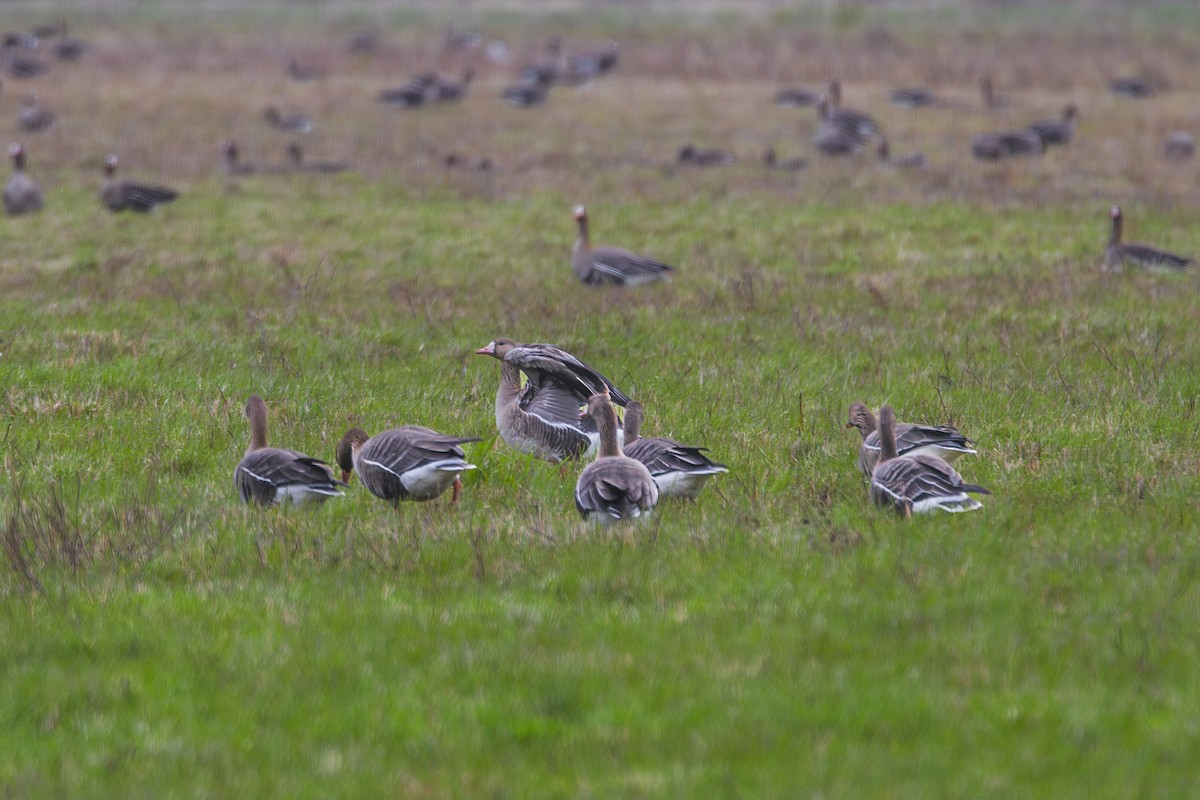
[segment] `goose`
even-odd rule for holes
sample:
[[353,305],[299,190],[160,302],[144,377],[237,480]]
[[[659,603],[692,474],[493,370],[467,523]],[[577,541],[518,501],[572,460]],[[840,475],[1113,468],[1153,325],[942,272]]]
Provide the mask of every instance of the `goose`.
[[339,488],[347,484],[336,479],[330,466],[322,461],[295,451],[267,446],[267,408],[261,396],[253,394],[246,403],[245,414],[250,423],[251,439],[245,455],[235,469],[234,484],[243,502],[270,505],[290,502],[295,506],[310,501],[323,501],[330,497],[343,496]]
[[178,198],[178,192],[164,186],[119,180],[115,176],[118,160],[116,155],[110,154],[105,161],[105,171],[106,177],[100,192],[100,198],[109,211],[118,212],[129,210],[140,213],[146,213],[158,206],[171,203]]
[[262,171],[259,165],[253,163],[240,160],[238,147],[233,140],[229,139],[222,143],[221,148],[224,158],[224,169],[227,174],[233,176],[251,175]]
[[1192,157],[1195,151],[1195,138],[1188,131],[1174,131],[1166,139],[1163,146],[1164,157],[1173,161],[1183,161]]
[[263,108],[263,117],[269,125],[281,131],[304,134],[311,133],[314,128],[314,121],[309,117],[297,112],[284,114],[277,106],[271,105]]
[[[963,454],[976,454],[972,441],[963,435],[953,426],[930,426],[918,424],[897,424],[894,429],[894,436],[898,454],[912,456],[924,454],[933,455],[951,463]],[[862,438],[858,461],[859,470],[869,478],[880,456],[881,450],[880,433],[874,416],[869,408],[863,402],[855,402],[849,406],[849,420],[845,428],[857,428]]]
[[414,108],[422,105],[437,98],[438,90],[438,77],[434,72],[420,74],[413,77],[401,87],[384,90],[378,96],[379,101],[396,108]]
[[29,93],[22,98],[22,104],[18,114],[19,127],[25,132],[39,132],[50,128],[56,120],[56,114],[50,109],[39,103],[35,94]]
[[524,84],[519,84],[503,88],[501,95],[502,101],[519,108],[526,108],[538,105],[544,102],[548,94],[547,87],[535,84],[528,85]]
[[18,79],[27,79],[43,75],[49,71],[49,67],[43,62],[29,57],[23,56],[9,50],[4,53],[5,69],[9,76]]
[[623,452],[629,457],[642,463],[649,471],[659,491],[660,497],[672,497],[694,500],[713,475],[729,471],[726,465],[714,462],[705,455],[706,448],[684,445],[672,439],[661,437],[643,438],[639,437],[640,426],[644,418],[644,409],[641,403],[631,401],[626,408],[624,423],[624,435]]
[[619,58],[619,44],[614,40],[609,40],[604,47],[597,50],[583,52],[571,56],[567,59],[566,72],[577,80],[584,78],[591,79],[605,74],[616,68]]
[[1125,263],[1153,271],[1180,271],[1188,268],[1194,263],[1192,259],[1143,244],[1129,243],[1122,243],[1123,215],[1119,205],[1113,205],[1110,211],[1112,222],[1111,234],[1105,253],[1105,264],[1111,271],[1121,272]]
[[821,96],[820,92],[802,88],[783,88],[776,92],[774,98],[775,104],[786,107],[797,108],[815,106]]
[[677,161],[682,164],[689,164],[697,166],[730,165],[736,163],[736,158],[732,152],[710,148],[699,148],[688,142],[678,153]]
[[336,448],[336,460],[342,471],[342,480],[348,483],[351,473],[356,472],[365,487],[374,495],[397,506],[401,500],[426,501],[437,498],[453,485],[452,504],[459,502],[462,490],[461,473],[476,467],[465,459],[462,444],[481,441],[478,437],[453,437],[418,425],[407,425],[368,437],[364,430],[356,427],[348,430]]
[[970,511],[983,506],[969,494],[991,494],[981,486],[965,483],[961,475],[943,459],[930,454],[902,455],[897,454],[894,412],[890,406],[884,406],[879,412],[880,456],[871,473],[869,497],[876,506],[893,509],[907,518],[916,513],[925,513],[937,510],[952,512]]
[[520,70],[517,81],[519,85],[547,88],[558,82],[564,70],[565,63],[562,56],[562,38],[556,35],[551,37],[546,44],[546,59],[527,65]]
[[1027,129],[1037,135],[1042,140],[1044,148],[1052,145],[1064,145],[1069,143],[1075,129],[1078,110],[1074,104],[1069,104],[1063,110],[1061,120],[1045,120],[1032,123]]
[[977,160],[992,161],[1015,155],[1043,154],[1046,145],[1044,140],[1035,132],[1027,130],[979,134],[972,142],[972,154]]
[[929,107],[938,107],[946,105],[944,101],[929,90],[924,88],[901,88],[892,90],[889,97],[891,103],[910,109]]
[[286,151],[288,158],[288,164],[291,170],[302,172],[335,173],[350,171],[351,167],[345,162],[315,161],[306,161],[303,148],[298,142],[292,142],[287,146]]
[[897,157],[892,157],[887,139],[880,136],[877,152],[879,161],[887,165],[899,168],[924,168],[928,166],[928,161],[923,153],[912,153]]
[[439,75],[435,77],[435,99],[440,102],[456,102],[464,98],[474,77],[474,67],[467,67],[458,81]]
[[296,57],[290,58],[286,67],[286,72],[287,76],[296,81],[309,81],[321,79],[327,77],[327,72],[323,69],[316,67],[301,65]]
[[[580,418],[579,407],[598,391],[607,388],[613,401],[625,407],[630,402],[627,396],[601,374],[562,349],[548,344],[519,344],[508,338],[497,338],[475,353],[493,357],[501,362],[501,377],[495,400],[495,413],[498,430],[507,445],[520,452],[555,463],[584,456],[598,445],[598,433],[593,424]],[[528,377],[525,386],[521,385],[521,373]]]
[[37,212],[43,209],[43,197],[39,186],[25,174],[25,154],[21,144],[13,143],[8,150],[13,163],[13,173],[3,193],[3,201],[6,212],[11,216]]
[[609,394],[605,391],[592,394],[588,401],[587,414],[595,423],[599,436],[599,451],[597,459],[583,470],[576,483],[575,500],[578,511],[585,520],[607,523],[636,519],[650,512],[657,503],[659,490],[647,467],[639,461],[624,455],[618,438],[616,417]]
[[807,160],[799,158],[794,158],[782,160],[778,159],[774,147],[770,146],[764,153],[763,160],[764,164],[767,168],[788,171],[798,171],[808,166]]
[[828,116],[830,120],[850,131],[856,132],[860,136],[866,138],[881,132],[882,128],[877,121],[865,113],[841,107],[841,91],[840,82],[832,78],[827,85]]
[[826,155],[853,155],[859,151],[873,134],[862,129],[855,123],[835,117],[828,99],[822,96],[817,103],[817,109],[821,120],[813,137],[814,144],[820,152]]
[[442,158],[442,165],[448,169],[457,169],[472,172],[486,172],[492,169],[494,165],[491,159],[485,156],[469,157],[453,151]]
[[33,29],[32,35],[38,39],[46,39],[57,38],[54,49],[55,56],[62,61],[77,61],[83,54],[88,46],[82,40],[68,37],[67,24],[65,18],[61,18],[53,23],[41,25]]
[[606,285],[637,286],[657,281],[670,282],[675,268],[657,260],[614,247],[598,247],[593,249],[590,245],[588,219],[585,206],[577,205],[573,211],[578,224],[579,234],[572,251],[572,267],[575,274],[584,285],[595,286]]
[[1154,96],[1156,89],[1152,82],[1138,77],[1125,77],[1111,80],[1109,84],[1110,91],[1119,96],[1134,99],[1142,99]]
[[991,76],[985,75],[980,78],[980,88],[982,101],[985,108],[990,109],[1004,108],[1009,106],[1009,102],[1007,98],[1001,95],[995,93]]
[[376,50],[379,44],[380,36],[379,31],[373,28],[368,27],[357,30],[352,33],[347,41],[346,48],[348,52],[361,55],[372,53]]

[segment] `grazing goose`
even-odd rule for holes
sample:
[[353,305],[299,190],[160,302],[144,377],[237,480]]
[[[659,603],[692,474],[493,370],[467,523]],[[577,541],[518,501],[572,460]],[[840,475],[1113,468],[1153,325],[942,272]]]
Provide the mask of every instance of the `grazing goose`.
[[545,101],[548,91],[546,86],[535,84],[519,84],[503,88],[501,95],[502,101],[519,108],[526,108],[539,105]]
[[696,498],[709,479],[715,474],[728,472],[726,465],[714,462],[705,455],[706,448],[684,445],[672,439],[663,437],[639,438],[639,432],[644,416],[643,406],[637,402],[630,402],[626,409],[624,424],[624,441],[623,448],[625,455],[642,463],[650,471],[661,497],[674,497],[692,500]]
[[129,210],[140,213],[146,213],[158,206],[171,203],[178,198],[178,192],[164,186],[120,180],[115,177],[118,161],[116,155],[110,154],[105,161],[105,171],[106,177],[100,192],[101,200],[110,211],[117,212]]
[[1122,243],[1123,217],[1120,206],[1113,205],[1110,212],[1112,223],[1110,238],[1105,253],[1105,264],[1111,271],[1121,272],[1125,263],[1153,271],[1179,271],[1190,267],[1194,260],[1170,252],[1142,244]]
[[19,127],[25,132],[39,132],[50,128],[56,120],[56,114],[50,109],[39,103],[35,94],[29,93],[22,98],[22,104],[18,114]]
[[732,152],[710,148],[699,148],[688,142],[678,153],[677,161],[682,164],[688,164],[698,166],[731,165],[736,163],[736,158]]
[[572,252],[572,268],[579,280],[589,286],[613,285],[626,286],[636,286],[658,281],[668,282],[672,279],[673,267],[654,259],[638,255],[620,248],[590,246],[588,220],[585,206],[579,205],[573,210],[580,230]]
[[[501,362],[501,378],[495,401],[495,417],[501,437],[513,449],[554,463],[586,455],[598,442],[598,433],[592,423],[580,418],[579,409],[596,392],[607,388],[613,400],[624,407],[630,400],[603,375],[560,348],[546,344],[518,344],[508,338],[497,338],[475,353],[494,357]],[[525,386],[521,385],[521,372],[527,376]]]
[[474,67],[467,67],[459,81],[440,75],[435,76],[435,99],[440,102],[456,102],[464,98],[474,77]]
[[827,84],[828,117],[831,121],[864,138],[880,133],[882,129],[877,121],[865,113],[841,107],[841,93],[840,82],[832,78]]
[[285,132],[305,134],[312,132],[314,125],[313,119],[298,112],[284,114],[278,107],[272,105],[264,108],[263,115],[268,124],[277,129]]
[[438,92],[438,77],[435,73],[429,72],[412,77],[407,83],[400,87],[382,91],[378,96],[379,101],[397,108],[413,108],[421,106],[427,102],[436,99]]
[[598,77],[611,71],[616,67],[619,59],[619,44],[613,40],[609,40],[604,47],[597,50],[587,51],[570,56],[567,60],[566,69],[567,74],[575,80],[588,80]]
[[296,506],[308,501],[323,501],[329,497],[342,496],[339,486],[347,485],[336,479],[330,466],[322,461],[295,451],[267,446],[267,408],[261,396],[253,395],[248,399],[244,412],[251,425],[251,440],[246,453],[235,469],[234,483],[243,502],[271,505],[289,501]]
[[39,186],[25,174],[25,154],[21,144],[13,143],[8,150],[13,163],[13,173],[3,193],[3,201],[6,212],[11,216],[37,212],[43,209],[43,197]]
[[352,472],[357,472],[364,486],[374,495],[396,506],[403,500],[424,501],[435,499],[453,485],[452,503],[457,503],[462,493],[461,473],[476,467],[466,461],[461,444],[480,441],[480,438],[448,436],[423,426],[407,425],[369,437],[361,428],[353,428],[346,432],[336,449],[336,460],[342,470],[342,480],[348,482]]
[[1110,81],[1109,86],[1110,91],[1119,96],[1134,99],[1142,99],[1152,97],[1156,92],[1156,88],[1152,82],[1138,77],[1127,77],[1125,78],[1117,78]]
[[87,44],[82,39],[68,37],[66,20],[59,20],[58,29],[59,38],[54,47],[55,56],[61,61],[72,62],[76,61],[86,52]]
[[879,161],[887,165],[899,168],[924,168],[928,166],[928,161],[923,153],[913,153],[892,158],[887,138],[880,136],[877,153]]
[[257,164],[240,160],[238,147],[233,140],[229,139],[222,143],[221,148],[224,158],[224,171],[231,176],[240,176],[256,174],[264,170]]
[[323,68],[301,65],[296,57],[290,58],[286,67],[286,73],[289,78],[296,81],[309,81],[321,79],[327,77],[327,72]]
[[351,167],[345,162],[317,161],[306,161],[303,148],[298,142],[292,142],[287,146],[286,151],[288,158],[288,164],[291,170],[302,172],[335,173],[350,171]]
[[981,508],[982,504],[969,496],[970,493],[991,494],[979,485],[966,484],[961,476],[943,459],[930,454],[902,455],[897,454],[894,412],[889,405],[880,410],[880,457],[871,474],[869,497],[876,506],[893,509],[907,518],[914,513],[924,513],[936,510],[959,512]]
[[980,134],[972,141],[972,154],[977,160],[992,161],[1016,155],[1032,155],[1044,153],[1046,143],[1037,133],[1030,130],[1016,131]]
[[446,155],[442,160],[443,165],[448,169],[455,169],[473,172],[486,172],[492,169],[493,163],[491,159],[484,156],[468,157],[455,152]]
[[774,147],[770,146],[764,153],[763,161],[767,168],[785,171],[798,171],[808,166],[807,160],[799,158],[794,158],[782,160],[778,159]]
[[1078,111],[1074,104],[1068,104],[1063,111],[1061,120],[1044,120],[1033,123],[1026,129],[1036,134],[1042,141],[1045,148],[1051,145],[1064,145],[1069,143],[1074,133]]
[[774,97],[775,104],[786,107],[797,108],[815,106],[822,94],[819,92],[802,88],[785,88],[777,91]]
[[[924,454],[936,456],[948,462],[952,462],[963,454],[976,454],[972,442],[952,426],[931,426],[916,424],[897,424],[894,429],[894,436],[898,454],[912,456]],[[858,461],[859,470],[869,478],[880,457],[881,449],[880,433],[877,427],[876,420],[870,409],[864,403],[856,402],[849,406],[849,420],[845,428],[856,428],[862,437]]]
[[927,89],[921,88],[899,88],[891,91],[889,98],[893,104],[912,109],[930,107],[939,107],[947,105],[943,100]]
[[576,506],[584,520],[607,523],[638,518],[650,512],[657,503],[660,491],[645,464],[623,454],[617,433],[617,421],[609,395],[606,391],[593,394],[588,401],[587,414],[595,423],[599,436],[599,450],[597,459],[583,470],[577,481],[575,495]]
[[1191,158],[1195,151],[1195,138],[1188,131],[1175,131],[1168,136],[1164,143],[1163,148],[1164,157],[1173,161],[1183,161]]

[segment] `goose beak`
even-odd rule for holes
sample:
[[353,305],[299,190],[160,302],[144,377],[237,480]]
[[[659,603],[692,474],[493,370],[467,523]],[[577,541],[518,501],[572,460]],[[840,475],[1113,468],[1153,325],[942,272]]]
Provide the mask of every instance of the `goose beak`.
[[494,356],[496,343],[493,341],[487,345],[475,351],[476,354],[483,355],[489,355]]
[[345,470],[343,470],[341,474],[341,479],[343,483],[349,484],[353,476],[353,473]]

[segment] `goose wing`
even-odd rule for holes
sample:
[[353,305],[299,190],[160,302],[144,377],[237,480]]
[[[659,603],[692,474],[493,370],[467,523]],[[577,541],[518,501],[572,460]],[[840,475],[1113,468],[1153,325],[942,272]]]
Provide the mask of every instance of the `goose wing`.
[[704,452],[705,448],[688,446],[671,439],[663,437],[640,438],[625,448],[625,455],[642,463],[653,476],[671,473],[681,473],[697,475],[727,472],[727,467],[708,458]]
[[1125,260],[1135,265],[1146,269],[1155,270],[1167,269],[1172,270],[1183,270],[1193,263],[1191,259],[1166,251],[1146,245],[1136,244],[1125,244],[1121,251]]
[[280,491],[295,487],[308,489],[314,493],[334,496],[342,494],[337,487],[346,485],[335,478],[331,467],[323,461],[295,451],[276,448],[262,448],[246,455],[238,465],[235,474],[235,484],[243,501],[267,504],[275,502]]
[[585,519],[592,514],[601,514],[615,520],[632,518],[650,510],[657,502],[658,490],[647,469],[638,462],[626,457],[611,457],[601,459],[588,466],[580,476],[576,488],[576,506]]
[[595,276],[594,283],[610,283],[634,285],[658,280],[669,281],[674,268],[666,263],[619,248],[609,247],[594,248],[590,253],[591,265]]
[[521,408],[532,413],[530,406],[558,410],[564,409],[562,396],[566,393],[571,399],[572,420],[578,422],[580,404],[586,402],[591,395],[607,388],[613,401],[622,407],[628,405],[630,399],[607,378],[569,353],[553,345],[545,344],[525,344],[511,348],[505,355],[504,360],[515,365],[529,378],[520,400]]
[[940,508],[947,510],[966,510],[979,507],[978,503],[969,498],[968,493],[991,494],[979,485],[966,484],[959,473],[947,462],[935,456],[919,455],[898,457],[878,465],[873,472],[869,494],[876,505],[892,507],[897,510],[919,513]]

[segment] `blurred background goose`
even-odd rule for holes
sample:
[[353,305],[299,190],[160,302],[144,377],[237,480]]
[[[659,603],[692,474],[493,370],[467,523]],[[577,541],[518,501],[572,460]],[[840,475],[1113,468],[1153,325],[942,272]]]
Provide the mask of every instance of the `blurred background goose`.
[[1156,86],[1152,81],[1138,77],[1119,77],[1109,81],[1109,90],[1117,96],[1132,99],[1143,99],[1153,97],[1156,93]]
[[1194,136],[1186,131],[1174,131],[1164,140],[1163,151],[1164,157],[1172,161],[1183,161],[1189,159],[1194,155],[1196,145]]
[[775,104],[786,107],[797,108],[815,106],[821,96],[819,91],[796,87],[778,89],[774,96]]
[[623,454],[618,438],[616,417],[609,394],[605,391],[594,394],[588,399],[586,415],[593,420],[598,431],[599,443],[597,459],[586,467],[578,478],[575,493],[576,507],[585,520],[607,523],[636,519],[650,512],[656,504],[659,496],[659,490],[646,465]]
[[121,180],[116,177],[118,162],[117,156],[110,154],[105,161],[105,179],[100,192],[101,201],[110,211],[117,212],[129,210],[139,213],[146,213],[158,206],[173,202],[179,197],[178,192],[165,186]]
[[18,112],[18,124],[22,131],[29,132],[39,132],[49,129],[56,120],[56,114],[51,110],[38,102],[37,94],[30,93],[23,96],[20,110]]
[[1136,243],[1123,243],[1123,214],[1119,205],[1113,205],[1110,210],[1112,225],[1109,241],[1105,251],[1105,263],[1110,270],[1120,272],[1126,264],[1154,271],[1179,271],[1189,268],[1193,263],[1192,259],[1150,246]]
[[445,435],[423,426],[407,425],[369,437],[362,428],[353,428],[346,432],[336,449],[336,460],[342,471],[342,481],[349,482],[351,472],[357,473],[364,486],[374,495],[396,506],[402,501],[427,501],[437,498],[453,485],[452,503],[458,503],[462,493],[461,473],[476,467],[466,460],[461,444],[481,441],[476,437],[457,437]]
[[798,171],[808,166],[808,161],[800,158],[782,159],[778,159],[775,148],[771,146],[764,152],[763,163],[767,168],[785,171]]
[[1073,104],[1069,104],[1063,110],[1061,120],[1045,120],[1032,123],[1027,129],[1035,134],[1042,140],[1043,148],[1053,145],[1064,145],[1069,143],[1075,130],[1078,113],[1077,107]]
[[680,149],[677,158],[678,163],[699,166],[730,165],[735,164],[737,159],[732,152],[711,148],[701,148],[689,143]]
[[291,170],[301,172],[329,173],[330,174],[351,171],[349,163],[338,161],[306,161],[303,147],[297,142],[290,142],[286,149],[287,163]]
[[308,134],[314,129],[314,122],[310,117],[298,112],[291,112],[285,113],[272,104],[263,109],[263,117],[270,126],[279,130],[292,133]]
[[235,469],[234,484],[243,502],[270,505],[288,502],[297,505],[312,501],[322,502],[330,497],[343,496],[340,487],[346,484],[335,479],[332,468],[324,462],[296,451],[270,447],[267,443],[267,408],[260,395],[252,395],[245,405],[245,415],[250,422],[251,438],[247,451]]
[[887,165],[899,168],[923,168],[929,165],[926,156],[921,153],[911,153],[900,156],[893,157],[890,152],[890,147],[886,138],[880,135],[877,151],[877,155],[880,162]]
[[635,254],[629,251],[612,247],[590,247],[588,217],[584,205],[577,205],[574,212],[579,232],[572,253],[572,268],[578,279],[586,285],[593,286],[609,285],[636,286],[658,281],[669,282],[674,271],[673,267],[655,259]]
[[9,155],[13,163],[13,171],[3,194],[3,202],[7,215],[14,216],[41,211],[44,205],[42,193],[39,186],[25,174],[25,154],[22,146],[18,143],[13,143],[9,149]]

